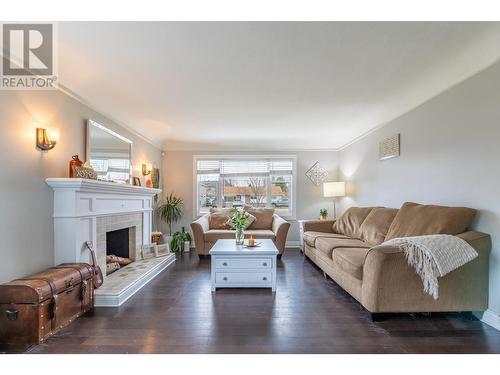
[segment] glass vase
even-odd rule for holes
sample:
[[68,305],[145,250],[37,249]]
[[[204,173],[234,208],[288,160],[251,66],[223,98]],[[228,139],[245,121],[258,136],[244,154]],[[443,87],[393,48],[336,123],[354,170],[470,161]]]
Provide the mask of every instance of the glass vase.
[[235,233],[236,245],[239,246],[244,244],[244,232],[242,228],[239,228],[235,230]]

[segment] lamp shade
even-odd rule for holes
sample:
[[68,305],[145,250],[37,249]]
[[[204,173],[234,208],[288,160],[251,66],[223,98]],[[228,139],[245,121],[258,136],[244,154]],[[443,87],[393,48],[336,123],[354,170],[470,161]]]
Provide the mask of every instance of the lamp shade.
[[338,197],[345,196],[345,182],[327,182],[322,185],[324,186],[323,187],[324,197]]

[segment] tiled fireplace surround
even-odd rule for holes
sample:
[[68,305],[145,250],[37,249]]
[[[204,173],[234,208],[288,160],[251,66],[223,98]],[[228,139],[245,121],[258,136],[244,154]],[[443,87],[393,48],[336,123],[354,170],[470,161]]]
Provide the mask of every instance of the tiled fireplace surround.
[[131,214],[123,214],[111,216],[96,217],[96,241],[95,246],[97,261],[103,272],[104,279],[106,277],[105,273],[106,265],[106,233],[112,231],[127,228],[129,228],[129,257],[133,262],[141,258],[140,254],[142,243],[142,224],[143,220],[142,213],[135,213]]

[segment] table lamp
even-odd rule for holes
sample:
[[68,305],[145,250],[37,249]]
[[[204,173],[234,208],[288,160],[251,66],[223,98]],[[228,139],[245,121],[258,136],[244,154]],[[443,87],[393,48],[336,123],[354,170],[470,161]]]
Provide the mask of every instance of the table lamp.
[[323,187],[324,197],[332,197],[335,199],[333,200],[334,206],[334,218],[336,218],[336,197],[340,197],[345,196],[345,182],[341,181],[343,182],[327,182],[323,184]]

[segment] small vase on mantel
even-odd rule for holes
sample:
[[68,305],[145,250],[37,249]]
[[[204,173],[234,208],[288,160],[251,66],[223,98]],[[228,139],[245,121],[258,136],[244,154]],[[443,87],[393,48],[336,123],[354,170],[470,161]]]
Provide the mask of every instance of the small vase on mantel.
[[235,233],[236,245],[239,246],[243,245],[244,243],[244,232],[243,228],[237,228],[236,230],[235,228]]
[[74,167],[82,167],[84,163],[79,159],[79,155],[74,155],[73,154],[72,159],[69,163],[69,177],[72,178],[74,177]]

